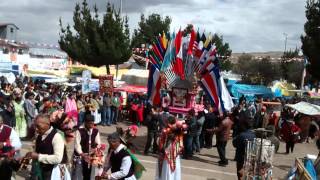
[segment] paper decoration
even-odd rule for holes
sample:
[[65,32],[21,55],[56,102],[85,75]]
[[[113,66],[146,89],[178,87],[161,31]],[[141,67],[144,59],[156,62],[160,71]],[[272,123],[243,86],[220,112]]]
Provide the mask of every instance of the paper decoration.
[[173,100],[172,102],[174,107],[179,107],[186,108],[187,104],[187,99],[188,91],[187,89],[179,88],[173,88],[172,90],[172,94]]

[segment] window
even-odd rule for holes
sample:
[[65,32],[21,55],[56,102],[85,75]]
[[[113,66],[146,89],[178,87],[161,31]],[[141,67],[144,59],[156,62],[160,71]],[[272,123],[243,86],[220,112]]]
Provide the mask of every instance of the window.
[[14,33],[14,28],[10,28],[10,32],[13,33]]

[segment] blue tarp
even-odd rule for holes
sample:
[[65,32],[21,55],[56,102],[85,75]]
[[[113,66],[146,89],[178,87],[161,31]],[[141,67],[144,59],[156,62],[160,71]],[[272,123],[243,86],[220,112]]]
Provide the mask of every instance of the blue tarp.
[[235,80],[232,80],[228,79],[227,86],[232,86],[232,85],[237,83],[239,81]]
[[265,87],[267,86],[257,85],[238,84],[233,84],[230,89],[231,94],[236,98],[238,98],[238,99],[243,95],[245,96],[247,100],[254,100],[257,96],[265,98],[272,98],[273,96],[273,94],[270,88]]

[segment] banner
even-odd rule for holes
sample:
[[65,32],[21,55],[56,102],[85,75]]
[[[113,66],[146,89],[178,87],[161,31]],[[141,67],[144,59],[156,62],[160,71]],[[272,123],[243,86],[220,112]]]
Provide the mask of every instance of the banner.
[[89,93],[90,91],[90,86],[91,76],[91,72],[88,70],[86,70],[82,72],[82,93],[85,94]]
[[106,93],[112,93],[113,91],[113,75],[107,75],[105,76],[100,76],[99,79],[100,92],[101,94]]

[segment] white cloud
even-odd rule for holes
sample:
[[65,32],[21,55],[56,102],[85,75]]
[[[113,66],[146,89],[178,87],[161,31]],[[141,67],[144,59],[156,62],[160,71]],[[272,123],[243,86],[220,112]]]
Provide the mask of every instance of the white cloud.
[[[169,15],[172,19],[172,30],[177,30],[186,26],[186,24],[192,23],[202,31],[204,29],[209,32],[222,34],[230,45],[234,52],[253,51],[266,51],[275,50],[279,51],[283,50],[284,44],[284,38],[283,33],[285,32],[289,35],[288,40],[288,48],[294,48],[300,45],[300,36],[303,32],[303,25],[305,21],[305,0],[278,0],[274,1],[268,0],[166,0],[123,0],[123,10],[129,17],[129,24],[131,29],[136,28],[140,17],[140,13],[150,14],[153,13],[159,13],[162,15]],[[59,28],[58,23],[59,17],[62,17],[64,22],[72,23],[72,16],[75,3],[83,0],[1,0],[0,7],[0,22],[11,22],[15,23],[21,28],[20,33],[20,38],[24,40],[51,43],[56,43],[58,39]],[[102,12],[106,4],[104,0],[88,0],[90,5],[96,3]],[[113,3],[116,3],[116,7],[119,7],[119,0],[109,0]]]

